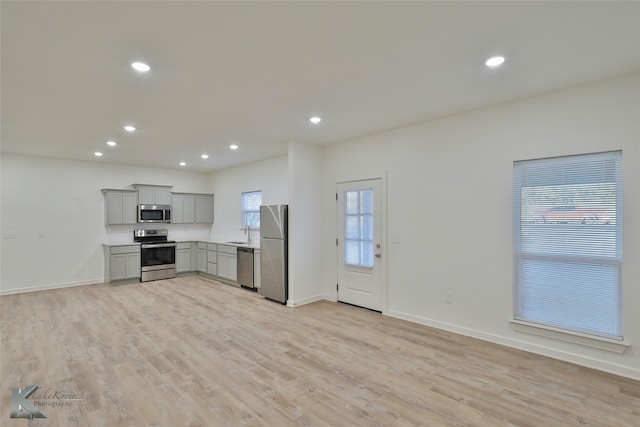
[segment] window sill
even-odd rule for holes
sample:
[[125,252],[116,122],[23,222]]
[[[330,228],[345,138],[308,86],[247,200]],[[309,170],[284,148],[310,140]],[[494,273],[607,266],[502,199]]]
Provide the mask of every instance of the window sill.
[[602,337],[593,336],[576,332],[572,332],[556,328],[536,324],[514,319],[509,320],[513,329],[519,332],[523,332],[554,339],[561,341],[568,342],[580,345],[599,349],[615,353],[622,354],[628,348],[632,346],[628,341],[619,341]]

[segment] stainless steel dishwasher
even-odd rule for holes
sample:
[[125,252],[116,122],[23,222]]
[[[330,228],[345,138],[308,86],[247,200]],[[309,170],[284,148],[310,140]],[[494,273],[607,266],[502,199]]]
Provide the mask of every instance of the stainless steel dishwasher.
[[245,247],[237,247],[237,280],[240,285],[247,288],[255,289],[254,282],[254,249]]

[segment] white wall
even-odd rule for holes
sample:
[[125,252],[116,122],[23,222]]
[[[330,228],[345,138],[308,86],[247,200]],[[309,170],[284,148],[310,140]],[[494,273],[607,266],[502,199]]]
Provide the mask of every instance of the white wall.
[[[134,183],[168,185],[178,192],[209,192],[208,174],[170,170],[134,167],[9,154],[3,153],[0,160],[1,170],[1,229],[2,233],[0,261],[0,293],[6,293],[93,283],[101,283],[104,279],[103,243],[131,243],[133,238],[132,231],[136,225],[106,227],[104,223],[104,199],[101,188],[129,188]],[[177,239],[208,238],[210,226],[168,224],[170,238]],[[17,239],[4,239],[7,232],[15,232]]]
[[331,293],[323,293],[322,282],[322,270],[323,248],[322,244],[323,226],[322,215],[321,180],[322,157],[320,147],[312,144],[296,142],[290,142],[288,151],[289,165],[289,196],[290,200],[289,221],[289,287],[288,306],[295,306],[330,297]]
[[[222,241],[233,241],[237,240],[244,241],[247,237],[241,228],[241,193],[262,190],[263,205],[272,204],[288,204],[288,161],[287,156],[284,156],[217,171],[211,174],[209,184],[210,191],[215,194],[214,213],[214,225],[211,232],[211,240]],[[255,241],[259,241],[259,230],[253,230],[251,238]]]
[[[295,237],[293,306],[319,298],[336,299],[336,218],[335,194],[336,182],[387,176],[387,235],[400,234],[400,242],[386,248],[388,279],[386,314],[640,379],[640,262],[640,188],[640,73],[424,123],[322,148],[292,143],[289,155],[204,175],[179,171],[139,168],[4,154],[1,159],[1,197],[0,218],[2,233],[15,231],[18,239],[0,239],[0,293],[103,281],[102,242],[129,238],[132,227],[105,227],[102,188],[124,188],[133,183],[173,185],[174,191],[215,193],[214,227],[168,225],[176,239],[240,240],[245,237],[240,229],[240,192],[263,190],[263,204],[289,204],[292,211],[292,232]],[[622,355],[514,331],[508,322],[512,315],[512,167],[515,160],[614,150],[623,149],[624,209],[624,262],[623,266],[625,339],[633,345]],[[444,293],[450,290],[454,303],[444,304]],[[297,254],[310,247],[308,254]]]
[[[324,161],[325,167],[322,200],[331,200],[338,180],[376,177],[387,171],[388,217],[388,235],[400,234],[400,242],[387,247],[388,275],[388,304],[385,314],[414,321],[640,379],[640,262],[640,158],[640,74],[628,76],[423,123],[327,147]],[[633,346],[622,355],[514,331],[508,321],[512,316],[513,257],[512,250],[512,167],[515,160],[605,151],[623,149],[624,209],[624,336]],[[324,243],[325,261],[324,291],[335,295],[336,262],[335,243],[329,238]],[[335,202],[325,202],[323,210],[327,235],[336,236]],[[452,292],[453,304],[445,304],[444,297],[447,291]]]

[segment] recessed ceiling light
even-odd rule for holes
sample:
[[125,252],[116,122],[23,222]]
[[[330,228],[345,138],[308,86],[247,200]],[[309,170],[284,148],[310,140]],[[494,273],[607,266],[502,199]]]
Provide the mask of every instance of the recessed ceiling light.
[[103,156],[103,153],[102,152],[96,152],[93,154],[97,157],[99,157]]
[[202,154],[201,157],[203,159],[207,159],[209,157],[208,154]]
[[314,116],[309,119],[311,123],[316,124],[320,123],[322,119],[320,117],[316,116]]
[[126,125],[122,127],[128,132],[133,132],[137,129],[134,126],[130,125]]
[[488,58],[485,63],[487,67],[497,67],[501,65],[505,62],[505,57],[501,56],[493,56],[489,58]]
[[232,144],[228,147],[232,150],[236,150],[240,147],[239,146],[235,144]]
[[150,66],[145,63],[141,62],[133,62],[132,64],[131,62],[131,67],[137,71],[141,73],[145,73],[149,71],[150,71]]
[[107,141],[106,144],[112,147],[116,146],[118,144],[114,141]]
[[186,166],[186,163],[184,162],[179,162],[179,165],[182,166]]

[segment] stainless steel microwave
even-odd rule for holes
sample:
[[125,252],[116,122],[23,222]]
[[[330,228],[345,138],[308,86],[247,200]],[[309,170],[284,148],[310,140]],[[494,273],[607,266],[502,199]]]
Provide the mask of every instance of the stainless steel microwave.
[[171,223],[171,205],[147,205],[138,205],[137,216],[137,223]]

